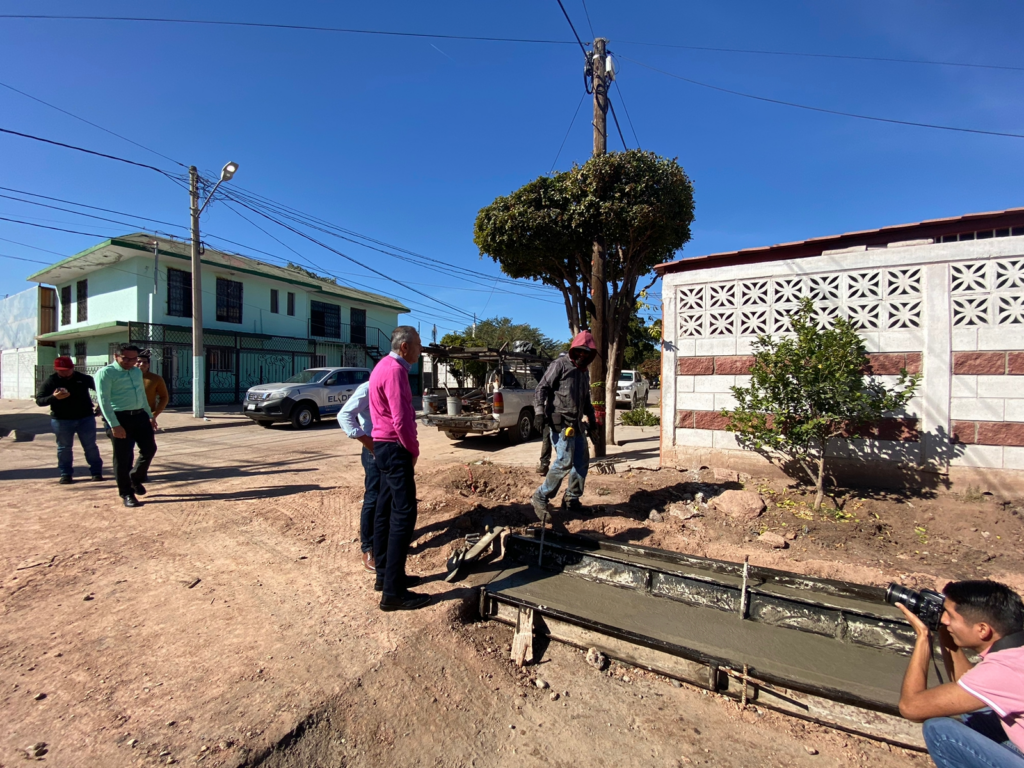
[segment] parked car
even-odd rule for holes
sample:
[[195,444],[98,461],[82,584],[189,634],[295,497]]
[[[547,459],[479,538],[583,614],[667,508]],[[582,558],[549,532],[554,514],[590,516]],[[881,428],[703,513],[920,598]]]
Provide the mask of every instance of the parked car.
[[628,403],[633,410],[640,405],[646,407],[648,400],[650,388],[649,382],[636,370],[624,370],[620,372],[617,384],[616,403]]
[[303,429],[325,417],[335,416],[358,386],[369,379],[370,370],[366,368],[326,367],[307,369],[282,382],[257,385],[247,390],[243,403],[243,414],[264,427],[270,427],[273,423],[290,422],[296,429]]
[[[507,359],[503,354],[487,375],[484,387],[460,396],[462,414],[449,415],[445,409],[446,398],[438,397],[437,403],[438,413],[427,413],[424,418],[426,424],[436,427],[450,439],[460,440],[471,434],[492,434],[504,430],[510,442],[517,443],[528,440],[535,435],[533,402],[537,385],[549,361],[531,354],[508,353],[513,359]],[[465,356],[457,359],[492,360],[497,352],[489,350],[478,353],[467,352]]]

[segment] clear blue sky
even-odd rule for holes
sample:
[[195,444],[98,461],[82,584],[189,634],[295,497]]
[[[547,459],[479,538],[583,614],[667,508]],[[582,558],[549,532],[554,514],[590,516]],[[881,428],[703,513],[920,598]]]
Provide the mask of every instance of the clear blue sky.
[[[498,276],[495,264],[479,258],[471,237],[477,209],[550,170],[582,92],[582,56],[579,47],[137,23],[0,19],[0,80],[187,164],[215,170],[230,158],[242,166],[233,183],[360,233],[457,265]],[[1024,141],[884,124],[804,111],[709,90],[644,69],[625,57],[716,86],[841,111],[1011,133],[1024,133],[1023,71],[699,51],[641,45],[637,42],[1024,66],[1019,40],[1024,6],[1009,2],[808,2],[626,3],[589,0],[590,20],[618,58],[622,99],[612,92],[629,146],[636,146],[621,106],[624,98],[642,148],[679,159],[695,184],[696,220],[684,257],[1021,204]],[[8,0],[0,13],[123,15],[236,20],[462,35],[573,40],[556,0],[421,2],[151,2]],[[187,193],[152,172],[0,134],[0,185],[188,225]],[[490,290],[496,283],[452,283],[432,270],[331,239],[345,253],[471,314],[512,316],[560,339],[568,334],[558,293],[524,289],[530,298]],[[0,125],[179,171],[172,163],[0,86]],[[96,240],[0,221],[0,255],[48,261],[75,253]],[[410,301],[429,302],[262,221],[310,261],[353,281]],[[296,260],[291,253],[218,203],[203,215],[204,240],[217,234]],[[132,230],[0,198],[0,216],[108,235]],[[590,106],[584,103],[556,166],[585,161],[591,149]],[[413,313],[425,332],[463,327],[466,317],[436,304]],[[42,265],[3,258],[0,262],[0,295],[25,289],[24,278]],[[580,0],[563,0],[584,41],[593,37]]]

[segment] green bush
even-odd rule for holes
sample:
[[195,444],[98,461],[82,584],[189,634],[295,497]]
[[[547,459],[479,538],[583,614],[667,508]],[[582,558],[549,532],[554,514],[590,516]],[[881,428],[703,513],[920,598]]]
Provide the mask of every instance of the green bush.
[[660,416],[639,405],[636,409],[629,410],[621,413],[621,423],[625,426],[656,426],[660,425]]

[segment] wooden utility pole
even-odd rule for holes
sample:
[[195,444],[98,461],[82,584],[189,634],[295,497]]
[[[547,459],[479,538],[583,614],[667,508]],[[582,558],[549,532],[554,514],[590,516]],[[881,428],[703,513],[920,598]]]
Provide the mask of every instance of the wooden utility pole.
[[[591,274],[591,288],[594,311],[591,327],[598,353],[590,368],[592,400],[604,403],[607,388],[605,381],[608,371],[606,322],[607,288],[605,280],[605,249],[603,240],[599,239],[593,243]],[[608,110],[606,64],[606,39],[595,38],[591,58],[592,81],[594,100],[593,117],[593,156],[597,157],[607,153],[607,131],[606,119]],[[594,432],[595,457],[604,457],[606,452],[605,423],[608,404],[595,407],[600,428]]]
[[190,176],[191,251],[192,309],[193,385],[193,414],[195,418],[203,418],[205,414],[205,361],[203,327],[199,221],[200,213],[197,169],[192,165],[189,170]]

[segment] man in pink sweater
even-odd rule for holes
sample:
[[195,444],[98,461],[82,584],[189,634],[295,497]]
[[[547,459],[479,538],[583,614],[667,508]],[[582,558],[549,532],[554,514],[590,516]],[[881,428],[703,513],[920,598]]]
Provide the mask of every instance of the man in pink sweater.
[[418,582],[418,578],[405,575],[405,565],[417,518],[417,507],[414,469],[419,453],[416,422],[409,379],[410,368],[419,358],[422,348],[417,330],[410,326],[398,326],[391,335],[391,353],[376,364],[370,376],[369,391],[374,458],[381,476],[378,500],[374,518],[373,546],[377,578],[374,589],[383,592],[379,608],[385,611],[416,609],[428,603],[429,596],[412,592],[407,588]]

